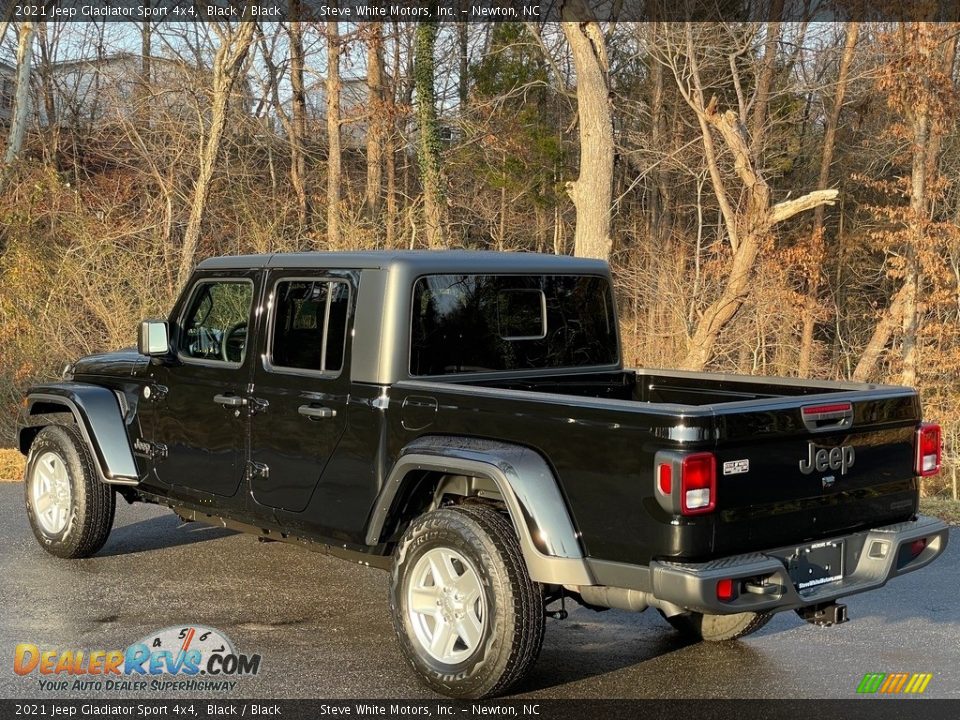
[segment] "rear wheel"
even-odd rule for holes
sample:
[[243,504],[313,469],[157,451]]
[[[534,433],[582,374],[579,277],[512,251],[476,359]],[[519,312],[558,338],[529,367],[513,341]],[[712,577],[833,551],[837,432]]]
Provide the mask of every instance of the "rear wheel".
[[683,636],[693,640],[715,642],[734,640],[748,635],[760,629],[768,622],[772,615],[768,613],[757,613],[749,612],[726,615],[718,615],[695,612],[688,612],[668,617],[661,612],[667,622],[677,630]]
[[492,507],[468,505],[432,511],[412,523],[397,548],[390,582],[390,607],[403,654],[430,688],[456,698],[481,698],[503,693],[525,675],[541,650],[544,628],[543,588],[529,578],[514,530],[502,514]]
[[96,475],[87,445],[76,428],[69,426],[47,426],[38,433],[31,446],[25,473],[25,499],[28,518],[35,536],[42,547],[53,555],[64,558],[83,558],[94,554],[103,546],[112,527],[115,510],[115,498],[113,488],[101,482]]

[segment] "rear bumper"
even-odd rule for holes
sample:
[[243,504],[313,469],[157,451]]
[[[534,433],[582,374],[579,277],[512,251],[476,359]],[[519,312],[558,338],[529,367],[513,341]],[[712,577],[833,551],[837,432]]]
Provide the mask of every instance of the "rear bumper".
[[[798,590],[787,569],[791,559],[810,544],[786,547],[763,552],[729,557],[702,563],[676,563],[655,561],[651,563],[652,594],[657,600],[684,608],[712,614],[784,610],[819,604],[883,586],[890,579],[926,566],[944,552],[948,539],[948,526],[940,520],[920,515],[914,520],[833,538],[827,542],[843,542],[842,578]],[[717,582],[731,578],[737,591],[733,599],[724,602],[717,598]],[[915,557],[911,551],[911,542],[926,538],[926,546]]]

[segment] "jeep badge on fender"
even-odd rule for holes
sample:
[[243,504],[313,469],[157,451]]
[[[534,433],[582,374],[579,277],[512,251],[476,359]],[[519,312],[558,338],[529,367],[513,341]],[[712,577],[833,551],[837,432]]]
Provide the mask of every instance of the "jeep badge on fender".
[[845,446],[816,450],[816,445],[812,442],[808,442],[808,457],[799,462],[800,471],[806,475],[811,474],[814,470],[821,472],[840,469],[840,475],[845,475],[850,467],[854,466],[855,458],[855,450],[853,446]]

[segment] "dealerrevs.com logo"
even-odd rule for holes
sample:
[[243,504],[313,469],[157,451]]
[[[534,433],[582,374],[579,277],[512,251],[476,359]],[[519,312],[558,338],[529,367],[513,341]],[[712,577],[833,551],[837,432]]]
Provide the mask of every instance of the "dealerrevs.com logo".
[[14,672],[21,676],[36,676],[41,691],[196,691],[232,691],[237,684],[237,677],[256,675],[260,668],[261,658],[259,654],[247,655],[238,653],[229,639],[219,630],[199,625],[168,627],[148,635],[122,650],[89,650],[42,647],[32,643],[21,643],[16,646],[14,657]]

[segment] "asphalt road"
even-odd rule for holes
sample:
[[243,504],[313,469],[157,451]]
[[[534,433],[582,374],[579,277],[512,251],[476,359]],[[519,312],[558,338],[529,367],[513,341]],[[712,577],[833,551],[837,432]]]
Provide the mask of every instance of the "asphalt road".
[[[260,674],[240,680],[233,696],[249,698],[431,698],[401,658],[387,613],[385,573],[280,543],[259,544],[253,537],[181,522],[170,511],[150,506],[118,506],[116,526],[105,548],[93,559],[66,562],[47,555],[35,543],[22,509],[22,486],[5,483],[0,487],[0,698],[97,697],[95,693],[54,693],[40,691],[36,674],[24,678],[13,674],[14,647],[21,641],[65,649],[121,649],[155,629],[196,622],[224,630],[240,652],[262,654]],[[544,650],[530,677],[517,691],[518,698],[850,698],[866,672],[934,672],[925,696],[960,698],[960,539],[954,545],[930,568],[892,582],[884,589],[848,599],[850,623],[829,630],[807,625],[792,613],[779,615],[752,637],[727,645],[684,644],[656,613],[594,612],[577,607],[565,621],[549,620]]]

